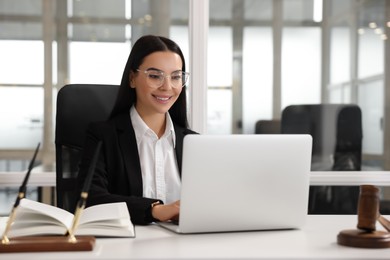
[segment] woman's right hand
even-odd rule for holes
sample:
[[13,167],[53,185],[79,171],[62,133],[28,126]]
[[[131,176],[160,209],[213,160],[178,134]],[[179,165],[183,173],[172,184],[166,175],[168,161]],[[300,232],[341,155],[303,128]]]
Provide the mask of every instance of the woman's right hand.
[[154,218],[160,221],[177,220],[178,220],[179,216],[180,206],[180,200],[179,200],[169,204],[164,205],[166,204],[157,205],[153,207],[151,213],[153,217]]

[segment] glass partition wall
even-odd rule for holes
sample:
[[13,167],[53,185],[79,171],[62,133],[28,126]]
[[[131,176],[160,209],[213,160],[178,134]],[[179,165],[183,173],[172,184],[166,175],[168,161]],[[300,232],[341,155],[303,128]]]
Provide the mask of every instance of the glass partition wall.
[[[345,1],[329,0],[206,0],[209,11],[207,51],[207,111],[205,119],[208,134],[255,134],[255,124],[260,121],[280,121],[285,108],[292,105],[311,104],[357,104],[362,112],[362,125],[363,129],[361,170],[390,170],[390,131],[389,114],[386,104],[390,103],[387,54],[389,47],[387,36],[390,24],[389,5],[386,0],[349,0]],[[69,0],[63,1],[41,0],[0,0],[0,94],[0,120],[4,122],[0,128],[0,171],[23,171],[38,141],[44,143],[38,160],[45,165],[51,165],[55,162],[54,141],[56,92],[64,85],[70,83],[88,83],[119,84],[123,68],[134,40],[145,34],[166,35],[179,43],[189,64],[190,43],[189,38],[191,29],[189,23],[191,0]]]
[[279,120],[286,106],[302,104],[357,104],[362,111],[363,141],[362,149],[363,159],[362,169],[390,169],[385,164],[385,98],[385,47],[388,42],[386,32],[389,25],[386,13],[389,4],[384,1],[333,1],[301,0],[289,1],[275,0],[240,0],[223,1],[209,0],[210,10],[208,56],[208,105],[207,132],[211,134],[229,133],[254,133],[256,122],[260,120]]
[[[0,171],[25,171],[29,161],[38,142],[41,142],[41,149],[37,160],[46,168],[54,169],[55,157],[54,138],[55,126],[56,94],[60,88],[67,84],[80,83],[120,84],[124,67],[134,40],[145,34],[155,34],[167,36],[179,43],[187,60],[189,55],[188,31],[189,1],[171,1],[167,0],[153,1],[109,0],[67,0],[63,1],[43,0],[0,0],[0,69],[0,119],[3,123],[0,128]],[[0,214],[7,214],[17,190],[10,188],[0,188]],[[35,198],[40,195],[36,188],[31,189]]]

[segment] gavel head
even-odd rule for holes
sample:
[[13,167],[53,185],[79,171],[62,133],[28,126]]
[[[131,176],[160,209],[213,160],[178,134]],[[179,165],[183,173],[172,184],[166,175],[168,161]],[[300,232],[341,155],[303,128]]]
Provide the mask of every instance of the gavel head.
[[367,231],[375,231],[376,227],[376,222],[379,216],[379,189],[372,185],[361,185],[360,188],[360,193],[358,203],[358,221],[357,228]]

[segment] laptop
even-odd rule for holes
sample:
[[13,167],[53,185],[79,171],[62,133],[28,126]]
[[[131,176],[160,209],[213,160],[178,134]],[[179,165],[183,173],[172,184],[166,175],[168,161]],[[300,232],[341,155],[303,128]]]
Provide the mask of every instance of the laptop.
[[178,224],[162,222],[157,224],[178,233],[201,233],[243,231],[288,229],[300,229],[305,223],[307,214],[312,143],[311,135],[295,135],[279,134],[281,135],[188,135],[184,138],[183,151],[180,214]]

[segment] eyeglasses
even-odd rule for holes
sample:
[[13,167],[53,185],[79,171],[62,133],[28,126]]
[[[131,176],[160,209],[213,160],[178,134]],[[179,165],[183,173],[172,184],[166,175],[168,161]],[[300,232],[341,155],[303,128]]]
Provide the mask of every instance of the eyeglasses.
[[168,75],[162,71],[157,70],[153,69],[146,70],[144,71],[137,69],[138,72],[143,72],[146,76],[146,80],[148,85],[154,88],[158,88],[162,86],[164,82],[165,78],[169,78],[172,88],[182,88],[186,83],[189,77],[189,73],[187,72],[180,71],[176,71]]

